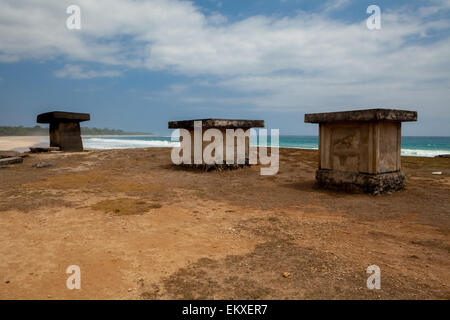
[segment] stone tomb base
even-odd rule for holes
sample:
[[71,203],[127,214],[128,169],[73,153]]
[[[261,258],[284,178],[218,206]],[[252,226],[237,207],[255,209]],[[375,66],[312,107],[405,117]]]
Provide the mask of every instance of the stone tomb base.
[[49,127],[50,137],[50,147],[59,147],[63,151],[69,151],[76,152],[83,151],[83,146],[81,136],[80,124],[77,122],[59,122],[57,123],[50,123],[50,129]]
[[349,192],[378,194],[382,193],[386,193],[403,189],[405,188],[405,176],[401,171],[396,172],[377,174],[369,174],[349,172],[324,169],[318,169],[316,172],[316,180],[318,185],[323,188]]

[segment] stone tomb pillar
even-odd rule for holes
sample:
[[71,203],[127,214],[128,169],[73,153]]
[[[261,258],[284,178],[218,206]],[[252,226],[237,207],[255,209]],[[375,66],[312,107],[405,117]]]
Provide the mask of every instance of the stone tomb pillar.
[[[168,123],[168,129],[184,129],[188,130],[191,136],[191,141],[181,141],[182,144],[189,143],[191,148],[191,164],[187,166],[203,168],[207,170],[215,168],[218,169],[223,168],[227,168],[227,169],[240,167],[244,165],[248,165],[249,154],[250,150],[250,137],[245,137],[245,157],[246,159],[245,164],[238,164],[237,160],[238,156],[238,139],[234,139],[234,164],[226,164],[226,143],[227,145],[226,132],[227,129],[235,129],[233,130],[241,129],[245,132],[251,128],[264,128],[264,120],[246,120],[224,119],[210,119],[187,120],[181,121],[172,121]],[[223,136],[223,164],[209,165],[205,163],[202,156],[202,164],[195,164],[194,159],[194,121],[202,121],[202,152],[213,141],[203,141],[203,138],[205,131],[212,128],[220,130]]]
[[417,112],[387,109],[370,109],[344,112],[305,114],[305,123],[319,123],[319,168],[316,173],[316,180],[321,187],[351,191],[358,191],[368,193],[383,193],[403,189],[405,185],[405,178],[401,170],[401,121],[417,121]]
[[59,147],[61,151],[74,152],[83,151],[80,128],[80,122],[90,120],[90,114],[53,111],[55,112],[44,113],[37,116],[37,123],[49,123],[50,147]]

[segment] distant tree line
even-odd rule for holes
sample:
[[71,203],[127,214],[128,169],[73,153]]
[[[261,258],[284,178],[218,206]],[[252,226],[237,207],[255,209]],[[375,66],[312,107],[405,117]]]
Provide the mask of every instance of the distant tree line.
[[[37,125],[33,127],[13,126],[0,126],[0,136],[25,136],[48,135],[48,128]],[[84,135],[146,135],[150,133],[134,132],[126,132],[122,130],[105,128],[103,129],[97,128],[81,127],[81,134]]]

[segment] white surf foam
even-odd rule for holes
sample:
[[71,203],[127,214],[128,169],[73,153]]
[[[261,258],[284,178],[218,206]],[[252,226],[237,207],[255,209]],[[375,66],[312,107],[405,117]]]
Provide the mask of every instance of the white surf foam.
[[83,144],[85,149],[119,149],[138,148],[161,147],[175,147],[179,146],[179,142],[175,142],[160,140],[140,140],[116,139],[94,138],[83,138]]
[[404,156],[410,156],[429,157],[434,157],[438,155],[449,154],[450,154],[450,151],[446,150],[431,150],[411,149],[402,149],[401,151],[401,155]]
[[[83,144],[85,149],[118,149],[139,148],[162,147],[172,148],[181,146],[179,142],[173,142],[165,140],[146,140],[124,139],[118,139],[100,138],[102,137],[94,138],[88,137],[90,138],[83,138]],[[402,156],[411,156],[432,157],[443,154],[450,154],[450,151],[446,150],[435,150],[413,149],[403,149],[401,151]],[[316,149],[318,148],[309,144],[294,146],[292,144],[288,146],[281,145],[281,147],[285,147],[297,149]],[[253,147],[255,144],[251,143]]]

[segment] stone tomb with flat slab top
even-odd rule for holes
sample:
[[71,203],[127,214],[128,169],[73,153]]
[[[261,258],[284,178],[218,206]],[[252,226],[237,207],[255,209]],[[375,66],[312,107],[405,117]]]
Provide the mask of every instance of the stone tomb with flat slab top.
[[[201,168],[208,171],[213,170],[232,169],[241,167],[249,164],[250,136],[245,136],[244,140],[245,164],[239,164],[238,157],[238,146],[241,141],[231,142],[234,149],[234,160],[232,164],[225,163],[212,165],[206,163],[201,155],[199,164],[194,159],[196,139],[195,136],[195,123],[200,124],[201,126],[198,131],[200,135],[199,139],[201,153],[203,153],[205,149],[211,142],[203,140],[204,133],[209,129],[218,129],[222,134],[223,138],[222,153],[225,160],[227,157],[227,136],[226,132],[230,129],[235,130],[243,129],[243,133],[252,128],[264,128],[264,120],[223,119],[209,118],[207,119],[186,120],[178,121],[172,121],[168,123],[168,129],[184,129],[190,132],[190,140],[187,141],[181,140],[181,145],[189,145],[189,147],[192,151],[190,164],[181,164],[185,166]],[[235,139],[233,136],[231,139]]]
[[319,123],[319,167],[316,173],[316,180],[321,187],[351,191],[360,191],[368,193],[383,193],[403,189],[405,185],[405,178],[401,170],[401,122],[410,121],[417,121],[417,112],[413,111],[386,109],[368,109],[352,111],[308,114],[305,115],[305,123]]
[[49,123],[50,147],[59,147],[61,151],[70,152],[76,152],[83,151],[83,147],[80,129],[80,122],[90,120],[90,115],[85,113],[77,113],[56,111],[45,113],[37,115],[37,123]]

